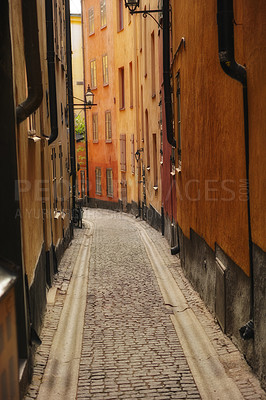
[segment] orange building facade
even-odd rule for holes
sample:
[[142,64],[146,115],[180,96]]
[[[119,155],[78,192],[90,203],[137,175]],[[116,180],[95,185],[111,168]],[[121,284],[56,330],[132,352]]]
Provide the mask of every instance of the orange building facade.
[[93,92],[96,105],[86,112],[86,120],[88,148],[89,181],[88,196],[90,205],[100,205],[113,207],[114,203],[117,206],[119,198],[118,193],[119,188],[118,171],[118,139],[116,125],[115,102],[115,72],[113,66],[115,62],[114,57],[114,38],[113,34],[114,24],[114,12],[111,1],[82,0],[82,18],[83,34],[84,56],[84,75],[85,77],[84,88],[90,87]]
[[[265,336],[266,322],[264,309],[266,280],[265,179],[266,117],[262,109],[265,105],[265,75],[263,71],[266,55],[264,44],[266,39],[265,26],[266,8],[264,2],[254,5],[252,1],[224,1],[192,3],[185,1],[172,2],[172,36],[173,58],[171,67],[173,94],[173,105],[176,146],[174,160],[176,196],[175,200],[176,212],[174,219],[179,229],[180,253],[182,265],[187,275],[216,317],[224,331],[234,339],[265,384],[266,358],[266,345]],[[254,336],[247,340],[249,320],[254,323]],[[234,75],[234,59],[239,64],[238,69],[242,72]],[[228,21],[224,15],[229,15]]]

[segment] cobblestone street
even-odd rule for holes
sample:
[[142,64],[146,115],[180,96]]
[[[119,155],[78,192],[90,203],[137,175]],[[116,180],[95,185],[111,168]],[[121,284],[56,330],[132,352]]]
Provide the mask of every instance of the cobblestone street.
[[[225,373],[239,395],[230,399],[265,399],[265,393],[260,387],[259,383],[234,345],[222,332],[182,273],[178,257],[171,255],[169,246],[165,239],[145,222],[125,214],[101,210],[89,209],[84,212],[84,228],[75,230],[75,238],[63,257],[53,287],[50,291],[47,308],[41,336],[42,342],[36,353],[32,383],[24,400],[38,399],[43,377],[67,292],[81,243],[84,237],[90,239],[90,255],[87,297],[76,393],[76,397],[69,397],[66,390],[63,398],[84,399],[199,399],[205,397],[191,371],[190,364],[180,342],[174,325],[172,321],[173,311],[165,302],[140,233],[141,228],[156,248],[174,279],[178,284],[186,300],[188,307],[202,323],[210,342]],[[218,393],[212,398],[223,399],[222,395]],[[47,398],[56,399],[47,392]],[[212,386],[211,379],[208,384]]]

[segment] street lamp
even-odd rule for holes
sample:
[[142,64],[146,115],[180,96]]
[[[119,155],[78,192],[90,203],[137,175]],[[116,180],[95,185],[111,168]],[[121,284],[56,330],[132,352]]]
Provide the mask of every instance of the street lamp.
[[72,97],[80,101],[80,103],[72,104],[74,109],[80,109],[84,110],[93,108],[91,107],[98,105],[94,103],[94,94],[90,88],[89,84],[87,90],[87,91],[85,94],[85,101],[81,99],[74,96]]
[[135,14],[140,13],[138,14],[143,14],[143,17],[146,18],[147,16],[148,15],[154,19],[154,20],[160,28],[162,28],[161,24],[150,14],[152,13],[156,13],[163,12],[163,9],[153,10],[136,10],[139,6],[139,0],[124,0],[125,2],[125,7],[129,9],[130,13],[131,14]]
[[94,104],[94,94],[91,90],[89,84],[87,90],[87,91],[85,95],[86,103],[89,109],[91,109],[91,105],[92,106],[97,104]]
[[125,0],[125,7],[128,8],[129,8],[130,13],[134,13],[134,11],[135,11],[138,6],[139,8],[139,0]]

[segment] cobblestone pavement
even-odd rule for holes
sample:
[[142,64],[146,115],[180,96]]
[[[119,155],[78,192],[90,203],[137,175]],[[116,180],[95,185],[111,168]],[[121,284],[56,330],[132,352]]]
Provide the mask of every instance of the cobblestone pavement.
[[[138,220],[131,216],[104,210],[85,210],[84,216],[93,226],[88,292],[77,394],[77,399],[124,399],[201,399],[170,318],[171,310],[165,306],[153,271],[137,228],[141,225],[156,246],[183,293],[189,305],[202,324],[228,374],[236,383],[244,399],[266,399],[265,392],[261,389],[258,381],[232,342],[224,335],[215,321],[182,273],[178,257],[170,254],[169,245],[160,233],[156,231],[143,221]],[[24,400],[38,399],[38,392],[49,355],[50,349],[60,316],[75,261],[86,229],[77,229],[71,245],[65,253],[59,267],[59,272],[55,278],[54,286],[57,290],[54,304],[48,305],[41,334],[42,344],[37,350],[32,383]]]
[[149,260],[135,224],[121,214],[93,211],[88,211],[85,215],[94,225],[94,231],[91,252],[87,306],[85,314],[85,320],[77,399],[188,399],[201,399],[199,394],[174,328],[169,317],[169,312],[165,306]]

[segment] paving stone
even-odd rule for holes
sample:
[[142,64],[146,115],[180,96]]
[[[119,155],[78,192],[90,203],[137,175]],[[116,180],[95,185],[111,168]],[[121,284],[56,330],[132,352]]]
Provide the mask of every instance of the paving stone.
[[[179,258],[171,255],[169,245],[163,237],[146,223],[124,214],[103,210],[85,210],[84,217],[90,220],[93,224],[91,255],[89,269],[89,279],[87,301],[77,395],[77,400],[155,399],[200,399],[200,395],[178,339],[170,318],[171,312],[165,305],[143,244],[140,239],[136,223],[140,224],[152,241],[167,264],[170,272],[182,291],[189,306],[203,325],[221,361],[230,366],[228,373],[238,386],[245,400],[266,400],[265,392],[261,390],[258,381],[233,343],[223,333],[185,277],[182,271]],[[36,352],[32,383],[24,400],[31,400],[37,398],[39,387],[48,359],[51,346],[58,324],[75,263],[84,235],[88,235],[88,229],[75,229],[75,238],[63,256],[53,285],[57,288],[55,303],[47,307],[40,336],[43,342]]]
[[[185,373],[190,371],[180,344],[168,313],[166,313],[163,299],[143,244],[134,223],[123,217],[115,218],[113,213],[93,211],[85,212],[85,218],[89,218],[94,227],[91,251],[88,291],[93,297],[88,296],[85,319],[91,322],[84,325],[84,337],[87,343],[83,343],[80,368],[80,375],[84,365],[88,364],[92,371],[100,361],[113,366],[119,373],[116,380],[110,383],[111,371],[106,370],[106,375],[104,391],[111,393],[108,385],[112,384],[112,393],[120,394],[118,398],[126,399],[130,397],[143,399],[155,397],[160,389],[165,397],[170,399],[175,389],[174,385],[182,373],[182,365]],[[91,392],[91,400],[95,399],[94,392]],[[198,389],[194,382],[194,390]],[[80,396],[78,383],[78,398]],[[94,357],[87,357],[92,353]],[[194,381],[190,372],[192,383]],[[182,362],[178,362],[181,356]]]

